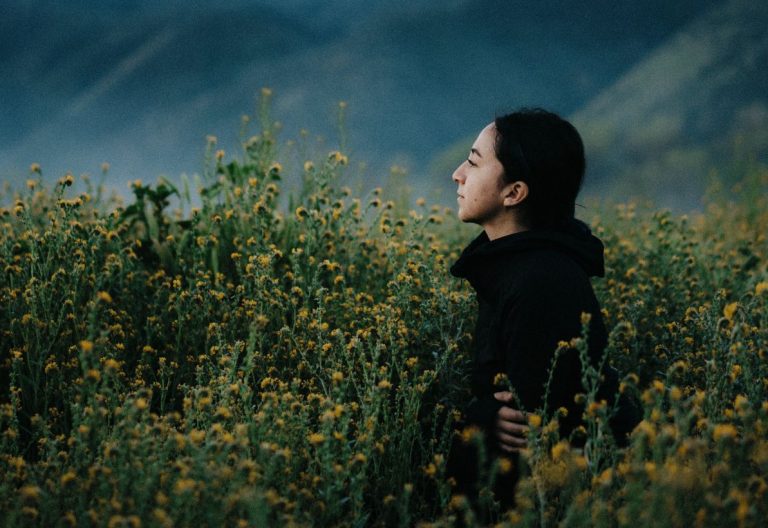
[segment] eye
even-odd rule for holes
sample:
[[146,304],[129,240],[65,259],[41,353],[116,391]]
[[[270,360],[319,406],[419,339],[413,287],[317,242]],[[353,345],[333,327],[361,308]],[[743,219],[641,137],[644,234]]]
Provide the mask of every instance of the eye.
[[473,162],[470,158],[467,158],[466,160],[469,165],[476,168],[477,164]]

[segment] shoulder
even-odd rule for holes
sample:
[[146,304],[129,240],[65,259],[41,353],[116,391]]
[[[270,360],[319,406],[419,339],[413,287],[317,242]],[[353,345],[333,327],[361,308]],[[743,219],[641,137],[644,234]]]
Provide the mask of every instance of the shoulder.
[[514,270],[506,279],[497,309],[502,318],[521,318],[525,320],[543,317],[550,319],[591,308],[595,301],[590,279],[581,267],[572,259],[563,253],[553,250],[542,249],[522,255]]
[[515,264],[507,278],[508,287],[505,297],[524,295],[539,295],[543,292],[551,291],[564,293],[576,286],[590,285],[589,278],[583,269],[570,257],[565,253],[552,249],[542,248],[521,253],[516,260]]

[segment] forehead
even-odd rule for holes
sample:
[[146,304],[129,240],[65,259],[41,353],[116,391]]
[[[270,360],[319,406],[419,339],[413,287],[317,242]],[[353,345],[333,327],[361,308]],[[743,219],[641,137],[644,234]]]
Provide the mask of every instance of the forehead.
[[485,127],[480,133],[473,144],[473,148],[477,149],[482,154],[495,151],[494,149],[496,138],[496,131],[495,124],[492,122]]

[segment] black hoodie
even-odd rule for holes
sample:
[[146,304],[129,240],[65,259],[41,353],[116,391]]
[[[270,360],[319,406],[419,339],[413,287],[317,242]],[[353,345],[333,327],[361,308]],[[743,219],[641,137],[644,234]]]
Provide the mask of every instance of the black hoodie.
[[[603,245],[582,221],[571,219],[554,228],[528,230],[491,240],[484,231],[468,245],[450,271],[453,276],[467,279],[477,292],[479,311],[473,344],[472,399],[464,413],[465,423],[477,425],[490,436],[497,411],[503,405],[492,396],[494,392],[505,389],[505,384],[493,384],[498,374],[505,374],[520,399],[516,406],[530,412],[544,405],[545,388],[555,351],[560,341],[568,341],[581,334],[581,313],[591,314],[588,339],[590,360],[596,365],[606,345],[607,336],[599,306],[590,283],[590,276],[604,276]],[[561,434],[567,435],[581,420],[582,409],[574,403],[574,394],[582,392],[580,362],[576,351],[570,351],[558,358],[546,404],[549,413],[563,406],[568,410],[568,417],[561,421]]]

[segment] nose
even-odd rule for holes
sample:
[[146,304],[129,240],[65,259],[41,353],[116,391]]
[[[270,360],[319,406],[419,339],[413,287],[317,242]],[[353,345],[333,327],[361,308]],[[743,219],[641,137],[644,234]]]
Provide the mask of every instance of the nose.
[[452,178],[453,181],[459,184],[462,184],[464,180],[464,176],[461,169],[462,169],[463,164],[458,166],[453,173]]

